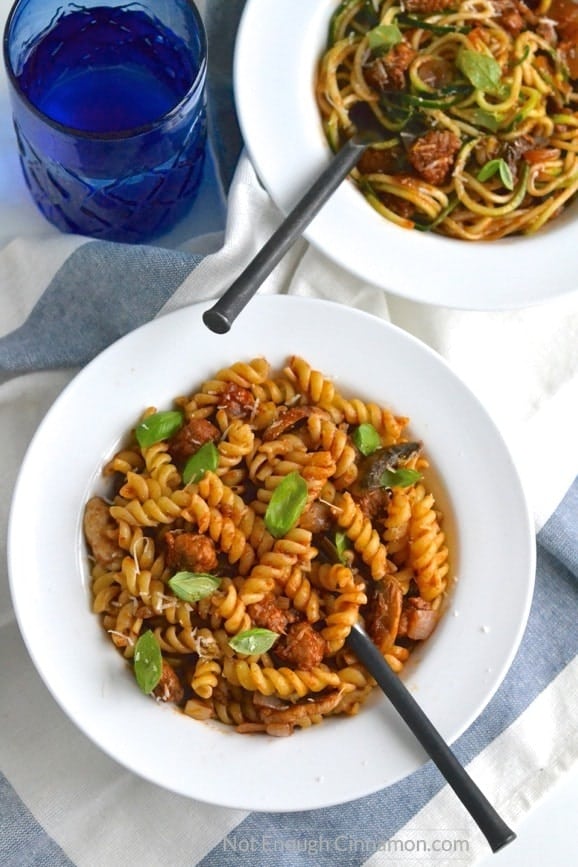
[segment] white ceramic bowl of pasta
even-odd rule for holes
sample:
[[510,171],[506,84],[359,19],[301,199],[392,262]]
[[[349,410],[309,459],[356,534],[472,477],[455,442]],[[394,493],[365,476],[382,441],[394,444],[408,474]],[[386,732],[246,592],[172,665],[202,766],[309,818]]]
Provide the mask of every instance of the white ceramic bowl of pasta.
[[367,314],[323,301],[282,296],[256,298],[227,335],[214,335],[202,324],[201,315],[207,305],[191,306],[158,319],[118,341],[87,366],[59,397],[37,431],[22,466],[12,504],[9,533],[9,566],[12,596],[21,631],[33,661],[55,699],[85,734],[116,760],[142,777],[183,795],[223,806],[270,811],[288,811],[322,807],[351,800],[383,788],[418,768],[427,758],[381,695],[375,692],[357,716],[333,718],[287,738],[238,735],[231,727],[196,721],[143,695],[90,608],[89,568],[82,532],[83,505],[100,485],[101,468],[146,406],[168,408],[176,395],[187,393],[224,365],[262,355],[279,367],[294,353],[333,379],[343,393],[373,400],[411,417],[410,432],[421,440],[439,479],[436,494],[446,514],[451,544],[452,572],[457,579],[444,618],[403,675],[409,687],[445,737],[452,742],[478,716],[503,679],[523,634],[533,590],[534,550],[532,524],[517,474],[500,434],[478,401],[435,353],[403,331]]
[[[344,182],[304,232],[308,240],[333,261],[361,279],[407,299],[453,308],[480,310],[500,310],[524,307],[577,290],[578,250],[574,242],[578,202],[535,235],[488,242],[467,242],[400,228],[378,214],[351,183]],[[335,0],[248,0],[239,30],[235,60],[235,96],[240,123],[248,153],[261,180],[277,205],[287,213],[331,159],[314,96],[315,68],[326,43],[330,16],[339,4]]]

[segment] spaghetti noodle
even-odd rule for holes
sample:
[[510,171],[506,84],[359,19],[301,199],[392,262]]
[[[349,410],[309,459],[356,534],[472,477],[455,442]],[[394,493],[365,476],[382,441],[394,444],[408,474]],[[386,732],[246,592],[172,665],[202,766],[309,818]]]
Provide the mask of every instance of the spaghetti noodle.
[[532,234],[561,213],[578,191],[578,63],[575,56],[578,39],[578,16],[572,4],[557,0],[542,0],[532,9],[520,0],[370,0],[343,0],[332,16],[327,49],[320,61],[316,83],[316,97],[330,145],[336,151],[360,125],[372,125],[383,136],[365,152],[351,176],[371,205],[386,218],[403,227],[428,230],[462,240],[492,240],[515,234]]

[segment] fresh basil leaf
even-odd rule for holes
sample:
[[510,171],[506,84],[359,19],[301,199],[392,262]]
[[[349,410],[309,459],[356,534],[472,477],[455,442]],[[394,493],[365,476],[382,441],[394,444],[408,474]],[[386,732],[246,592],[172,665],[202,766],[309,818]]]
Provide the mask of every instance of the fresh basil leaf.
[[484,182],[494,176],[498,171],[500,159],[493,159],[484,164],[476,176],[479,181]]
[[213,442],[205,442],[194,454],[190,456],[186,462],[182,472],[182,478],[185,485],[190,482],[195,483],[201,480],[207,471],[214,471],[217,469],[219,457],[218,449]]
[[136,642],[133,662],[136,681],[141,690],[146,694],[151,693],[158,684],[160,680],[162,671],[162,656],[160,646],[153,632],[149,630],[141,635]]
[[456,64],[459,69],[475,88],[491,93],[496,93],[499,89],[502,75],[500,64],[492,57],[463,47],[459,49],[456,59]]
[[499,167],[499,172],[500,178],[504,187],[513,192],[514,186],[514,181],[511,170],[509,166],[505,160],[501,159]]
[[256,627],[239,633],[231,638],[228,643],[231,648],[237,652],[249,655],[260,654],[268,651],[279,638],[279,634],[268,629]]
[[480,127],[494,133],[498,131],[501,122],[503,118],[497,114],[493,114],[483,109],[475,108],[469,113],[468,118],[475,126]]
[[381,440],[377,431],[373,425],[369,423],[361,423],[354,431],[352,435],[352,440],[359,450],[364,456],[368,456],[381,446]]
[[403,40],[402,34],[396,24],[390,24],[388,25],[380,25],[374,28],[367,33],[368,44],[372,54],[377,55],[385,53]]
[[295,471],[287,475],[274,491],[265,513],[265,524],[268,531],[276,538],[282,537],[296,524],[306,505],[308,490],[306,482],[299,473]]
[[145,448],[151,446],[156,443],[167,439],[177,432],[183,424],[183,416],[181,412],[168,410],[170,411],[160,411],[148,416],[139,423],[135,430],[135,434],[137,441],[141,447]]
[[185,601],[192,603],[209,596],[218,588],[221,581],[219,577],[206,573],[194,573],[186,571],[180,571],[170,578],[168,582],[169,586],[176,596]]
[[489,161],[485,164],[477,175],[477,179],[484,182],[498,173],[502,182],[503,186],[510,190],[514,190],[514,183],[512,174],[508,165],[504,159],[500,158]]
[[345,553],[352,547],[349,539],[345,533],[341,531],[337,531],[335,534],[335,548],[340,562],[346,565],[348,561]]
[[386,488],[399,487],[409,487],[422,478],[422,474],[418,471],[406,468],[401,468],[396,470],[385,470],[381,477],[381,485]]

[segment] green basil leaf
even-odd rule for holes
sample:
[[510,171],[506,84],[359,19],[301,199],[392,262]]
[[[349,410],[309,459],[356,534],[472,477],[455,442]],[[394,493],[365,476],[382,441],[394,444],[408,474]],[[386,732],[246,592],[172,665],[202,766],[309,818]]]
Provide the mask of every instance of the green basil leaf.
[[381,485],[386,488],[399,487],[409,487],[422,478],[422,474],[418,471],[406,468],[401,468],[396,470],[385,470],[381,477]]
[[478,173],[476,177],[482,182],[490,179],[493,175],[497,173],[499,168],[500,159],[493,159],[484,164],[484,165]]
[[350,541],[345,533],[341,531],[337,531],[335,534],[335,548],[340,562],[346,565],[348,561],[346,556],[346,552],[351,549],[351,545]]
[[508,190],[513,190],[514,186],[513,176],[509,167],[504,159],[499,158],[491,160],[485,164],[477,175],[477,179],[484,182],[498,173],[503,184]]
[[186,571],[180,571],[169,579],[168,584],[175,595],[184,601],[192,603],[209,596],[219,587],[221,580],[219,577],[206,573],[194,573]]
[[359,450],[364,456],[368,456],[381,446],[381,440],[377,431],[373,425],[369,423],[361,423],[354,431],[352,435],[352,440]]
[[456,65],[473,86],[478,89],[487,92],[494,93],[499,90],[501,79],[501,69],[500,64],[492,57],[463,47],[459,49],[456,60]]
[[264,653],[269,650],[280,636],[279,634],[268,629],[256,627],[239,633],[231,638],[228,643],[230,647],[237,652],[249,655]]
[[276,538],[282,537],[296,524],[306,505],[308,490],[306,482],[299,473],[295,471],[287,475],[274,491],[265,513],[265,524],[268,531]]
[[367,33],[368,44],[371,51],[375,55],[385,53],[403,40],[402,34],[396,24],[390,24],[388,25],[380,25],[374,28]]
[[513,191],[514,187],[514,182],[511,170],[509,166],[505,160],[501,159],[499,167],[499,172],[502,183],[508,190]]
[[185,484],[191,482],[195,483],[201,480],[207,471],[214,471],[217,469],[219,457],[218,449],[213,442],[206,442],[192,455],[188,458],[182,472],[182,479]]
[[475,108],[468,114],[468,118],[475,126],[480,127],[494,133],[498,131],[501,122],[503,118],[497,114],[493,114],[483,109]]
[[181,412],[177,411],[160,411],[150,415],[141,421],[137,426],[135,430],[135,434],[137,441],[141,447],[145,448],[151,446],[156,443],[167,439],[177,432],[181,427],[183,423],[183,416]]
[[151,693],[158,684],[160,680],[162,671],[162,656],[160,646],[153,632],[149,630],[141,635],[136,642],[134,656],[134,671],[137,683],[141,690],[146,694]]

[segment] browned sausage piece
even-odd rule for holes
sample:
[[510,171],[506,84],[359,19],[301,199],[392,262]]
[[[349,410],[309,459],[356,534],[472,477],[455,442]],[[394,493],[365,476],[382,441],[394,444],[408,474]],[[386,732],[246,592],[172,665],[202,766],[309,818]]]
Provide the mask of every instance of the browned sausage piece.
[[206,419],[198,418],[192,418],[169,440],[169,451],[173,459],[177,463],[182,463],[191,455],[197,452],[200,447],[207,442],[214,441],[220,438],[220,432],[218,428]]
[[170,664],[163,659],[162,664],[162,669],[160,681],[153,691],[154,696],[164,702],[173,702],[177,704],[182,701],[184,695],[184,691],[178,676]]
[[446,181],[454,165],[456,156],[461,146],[459,137],[450,130],[430,130],[422,136],[416,138],[408,148],[408,158],[417,173],[425,180],[433,185],[441,185]]
[[275,655],[283,662],[293,668],[306,671],[314,668],[320,664],[326,651],[326,643],[324,638],[305,621],[300,621],[289,626],[287,630],[287,634],[278,641],[274,648]]
[[381,91],[392,90],[402,90],[405,86],[405,73],[418,52],[405,42],[400,42],[392,47],[385,55],[374,60],[365,65],[363,70],[365,79],[371,87]]
[[250,418],[255,410],[256,404],[256,400],[251,391],[233,382],[228,382],[220,397],[219,406],[227,412],[229,416],[241,418],[241,417]]
[[202,535],[187,532],[171,531],[165,535],[167,565],[172,568],[186,570],[194,572],[210,572],[218,566],[218,560],[214,543],[210,538]]
[[273,596],[265,596],[261,601],[248,605],[247,611],[254,623],[258,626],[281,634],[285,633],[288,625],[295,620],[295,614],[291,612],[283,610],[277,605]]

